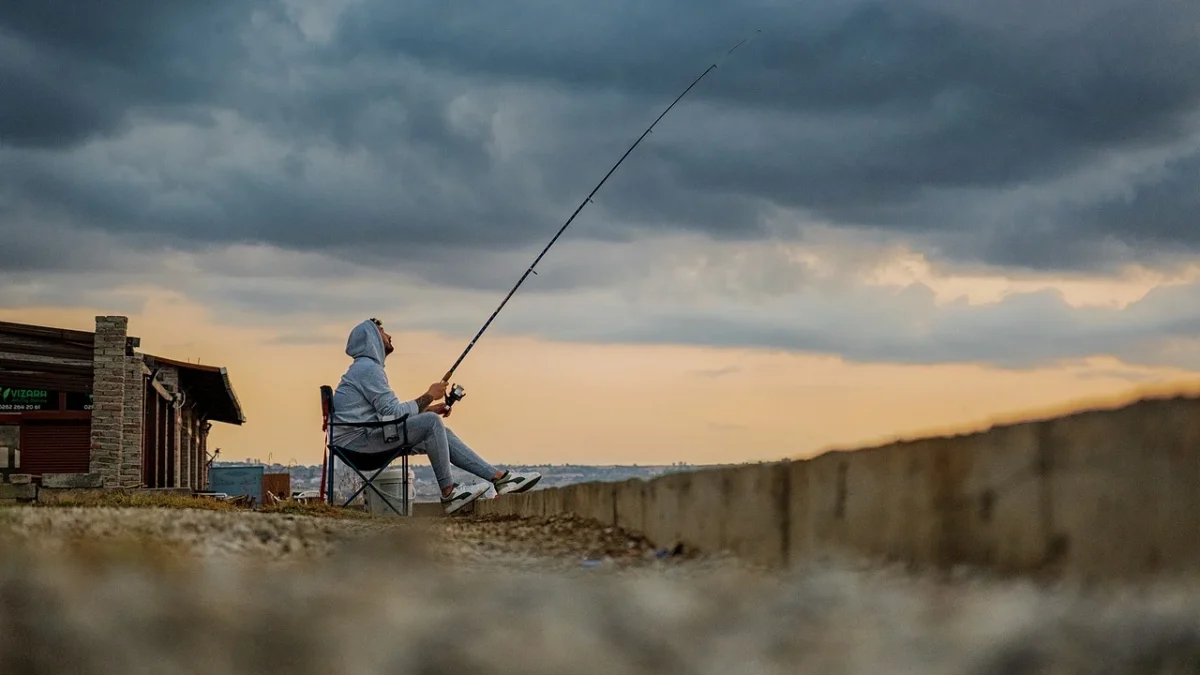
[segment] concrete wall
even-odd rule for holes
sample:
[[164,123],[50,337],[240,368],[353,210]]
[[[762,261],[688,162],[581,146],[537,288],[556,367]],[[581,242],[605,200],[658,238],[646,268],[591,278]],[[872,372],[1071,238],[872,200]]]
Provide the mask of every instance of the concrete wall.
[[580,484],[477,502],[476,513],[539,516],[573,513],[645,535],[659,547],[681,544],[708,551],[727,550],[770,565],[798,565],[829,553],[848,553],[942,570],[960,564],[980,566],[1002,574],[1027,574],[1088,579],[1134,578],[1155,573],[1200,573],[1200,399],[1181,397],[1144,400],[1116,409],[1085,411],[1057,418],[995,427],[975,434],[918,439],[852,451],[831,451],[811,459],[672,474],[649,481]]

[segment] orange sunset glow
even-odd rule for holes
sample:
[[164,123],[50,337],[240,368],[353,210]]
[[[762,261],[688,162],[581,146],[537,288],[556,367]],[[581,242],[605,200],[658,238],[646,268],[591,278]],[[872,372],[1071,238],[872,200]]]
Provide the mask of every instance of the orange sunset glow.
[[[1109,405],[1149,390],[1130,382],[1130,375],[1141,375],[1166,392],[1187,388],[1188,372],[1176,369],[1130,369],[1111,358],[1094,358],[1071,366],[1013,371],[970,365],[905,366],[853,364],[834,357],[794,355],[764,350],[562,343],[490,334],[473,349],[456,376],[468,393],[448,422],[464,439],[496,461],[510,463],[661,464],[679,462],[698,464],[731,463],[809,457],[825,449],[882,443],[893,438],[975,429],[990,423],[1070,410],[1083,405]],[[227,368],[248,420],[244,427],[215,424],[211,442],[225,460],[253,459],[312,464],[321,462],[323,440],[316,390],[321,383],[335,384],[349,362],[340,345],[273,345],[277,332],[267,325],[252,328],[222,325],[212,311],[162,291],[144,291],[147,301],[140,312],[130,312],[130,334],[142,338],[142,352]],[[443,372],[465,345],[435,333],[403,331],[403,317],[389,321],[398,349],[388,360],[389,378],[398,394],[412,399]],[[104,307],[0,311],[0,319],[87,330]],[[348,330],[350,325],[313,325],[314,332]]]

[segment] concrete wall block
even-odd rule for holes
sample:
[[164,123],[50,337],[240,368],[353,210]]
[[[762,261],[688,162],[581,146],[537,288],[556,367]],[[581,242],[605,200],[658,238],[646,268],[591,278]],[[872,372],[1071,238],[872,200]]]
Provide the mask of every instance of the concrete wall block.
[[541,490],[531,494],[539,494],[542,507],[542,517],[551,517],[565,513],[563,497],[565,492],[561,489],[552,489],[548,490]]
[[791,472],[790,461],[739,467],[720,470],[722,487],[721,548],[732,551],[749,560],[775,566],[783,565],[788,561],[790,544],[790,487]]
[[969,456],[970,461],[956,478],[960,485],[955,510],[943,509],[939,524],[942,529],[940,540],[946,557],[942,564],[966,563],[986,567],[1005,574],[1031,571],[1041,566],[1046,556],[1050,533],[1046,529],[1046,491],[1049,487],[1041,466],[1041,424],[1028,423],[993,428],[987,432],[964,437],[957,440],[959,459]]
[[525,493],[527,494],[515,495],[513,500],[508,502],[510,506],[511,510],[508,515],[532,516],[537,508],[535,500],[539,496],[532,493]]
[[584,513],[586,505],[586,498],[580,489],[581,484],[571,484],[557,488],[553,488],[548,491],[559,493],[561,506],[564,512],[572,513],[582,518],[588,518],[591,517]]
[[508,500],[504,497],[500,497],[495,499],[478,499],[475,508],[475,513],[481,515],[499,515],[504,505]]
[[616,521],[617,526],[628,532],[639,535],[645,533],[645,516],[643,492],[647,485],[646,481],[634,478],[614,485],[614,494]]
[[1043,461],[1049,476],[1045,499],[1048,505],[1047,528],[1050,534],[1047,562],[1049,570],[1083,578],[1114,577],[1134,578],[1157,572],[1173,574],[1200,571],[1200,433],[1200,400],[1178,398],[1143,401],[1112,412],[1087,412],[1043,423]]
[[931,475],[939,443],[935,438],[895,443],[866,450],[836,453],[815,463],[806,487],[815,495],[815,503],[809,514],[819,518],[810,524],[814,533],[809,544],[816,551],[837,550],[868,553],[889,561],[928,562],[936,558],[937,537],[931,483]]
[[967,478],[980,454],[980,448],[987,446],[991,434],[976,434],[968,436],[942,437],[927,439],[914,443],[912,447],[925,450],[924,493],[929,499],[924,503],[931,508],[910,513],[914,523],[932,526],[911,548],[914,554],[909,560],[921,563],[931,562],[938,567],[949,569],[955,565],[983,561],[992,555],[985,546],[980,546],[978,525],[977,495],[967,492]]
[[101,489],[70,489],[48,488],[44,487],[38,491],[37,500],[39,504],[48,505],[53,505],[70,501],[97,497],[109,492]]
[[683,472],[660,476],[646,483],[643,493],[644,527],[643,533],[648,540],[661,547],[670,547],[679,542],[681,534],[680,522],[681,506],[681,497],[692,494],[690,487],[694,473]]
[[613,483],[595,482],[575,484],[562,488],[563,498],[562,507],[564,511],[607,525],[615,525],[615,516],[613,496],[614,487]]
[[519,496],[519,500],[513,506],[520,509],[516,514],[524,517],[542,517],[542,509],[540,500],[542,491],[536,491],[523,494]]
[[521,494],[517,495],[511,495],[494,500],[502,507],[500,513],[503,515],[524,515],[529,512],[531,501],[528,494]]
[[546,514],[546,504],[545,500],[547,490],[539,490],[535,492],[529,492],[529,502],[526,506],[526,513],[534,518],[545,518]]
[[849,537],[846,514],[849,497],[849,466],[853,459],[852,453],[844,451],[831,451],[807,460],[806,482],[807,500],[807,531],[810,548],[815,551],[846,546]]
[[37,496],[37,486],[30,484],[20,484],[0,483],[0,500],[34,501]]
[[558,501],[563,511],[571,513],[583,518],[589,517],[581,511],[586,505],[586,498],[580,490],[580,484],[572,484],[561,487],[544,490],[553,493],[557,493],[559,497]]
[[692,549],[717,552],[723,549],[726,542],[724,532],[732,499],[729,470],[705,469],[677,475],[687,477],[668,482],[655,493],[667,509],[659,512],[664,516],[670,513],[674,523],[673,534],[664,533],[661,539],[650,537],[656,544],[665,547],[679,542]]
[[42,475],[42,487],[63,489],[70,488],[99,488],[104,487],[103,475],[97,473],[79,474],[75,473],[48,473]]
[[[965,563],[987,564],[1000,558],[1017,560],[1037,554],[1036,537],[1022,531],[1029,524],[1028,515],[1010,497],[1000,506],[995,495],[1021,473],[1036,451],[1036,436],[1027,428],[1003,428],[984,434],[919,439],[851,452],[830,452],[808,461],[808,466],[793,471],[792,496],[792,533],[793,561],[828,551],[864,553],[887,561],[945,567]],[[1002,543],[1015,537],[1023,543],[1022,553],[1001,551]],[[1003,456],[981,463],[991,453]]]
[[616,505],[615,500],[616,484],[609,482],[605,483],[593,483],[589,491],[589,498],[591,505],[592,518],[606,525],[616,526]]
[[810,501],[812,494],[809,484],[809,469],[812,461],[791,461],[787,466],[788,476],[788,553],[786,562],[790,565],[800,565],[816,556],[810,512]]

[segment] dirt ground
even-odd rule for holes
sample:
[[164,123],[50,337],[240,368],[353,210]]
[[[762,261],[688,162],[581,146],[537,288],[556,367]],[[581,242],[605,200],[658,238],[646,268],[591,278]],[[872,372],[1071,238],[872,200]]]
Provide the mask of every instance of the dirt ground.
[[361,548],[394,550],[399,560],[415,557],[464,571],[470,569],[560,571],[573,569],[626,570],[718,562],[738,564],[730,558],[677,551],[658,551],[645,540],[613,528],[566,517],[535,521],[507,517],[401,518],[316,518],[307,516],[189,509],[119,508],[12,508],[0,510],[0,541],[35,552],[106,552],[119,557],[129,552],[182,561],[203,559],[235,559],[257,565],[316,562],[340,552],[355,552]]
[[0,673],[296,673],[522,673],[810,673],[833,674],[1200,673],[1200,592],[1193,586],[1082,591],[964,576],[955,583],[842,563],[766,573],[725,557],[666,554],[618,530],[567,519],[345,519],[168,509],[0,508]]

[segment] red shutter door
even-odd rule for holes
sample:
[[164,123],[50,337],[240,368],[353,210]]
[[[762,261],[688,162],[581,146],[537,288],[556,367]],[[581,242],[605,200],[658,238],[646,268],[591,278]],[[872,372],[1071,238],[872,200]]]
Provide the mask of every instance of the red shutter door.
[[19,472],[37,475],[49,473],[87,473],[89,468],[90,450],[90,421],[37,422],[23,421],[21,425],[20,451],[21,455]]

